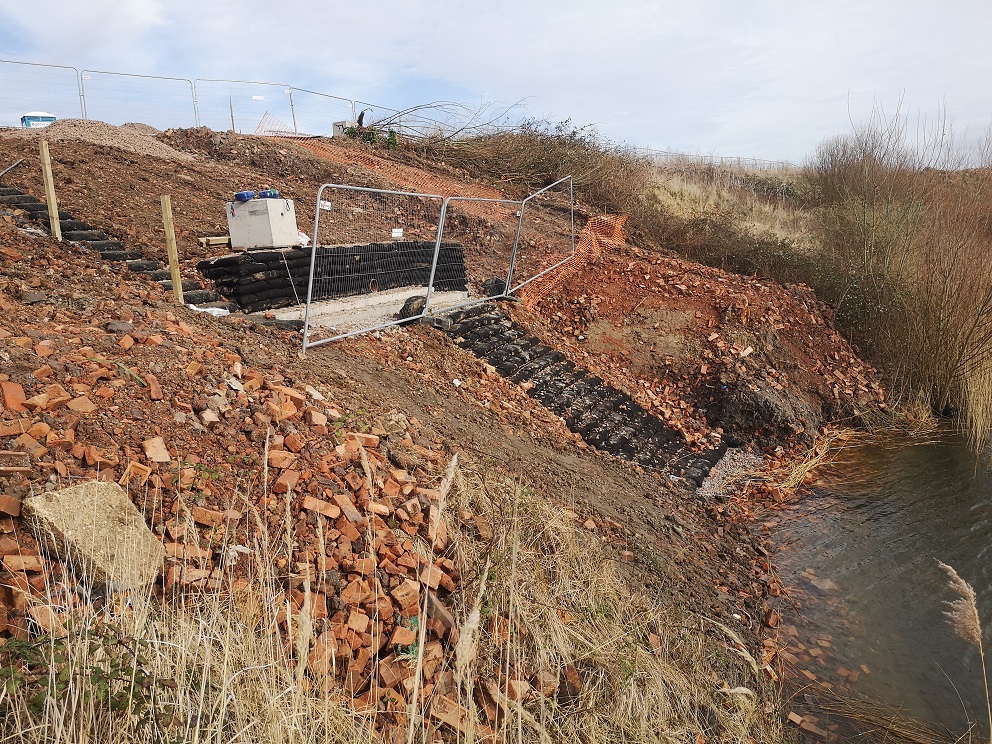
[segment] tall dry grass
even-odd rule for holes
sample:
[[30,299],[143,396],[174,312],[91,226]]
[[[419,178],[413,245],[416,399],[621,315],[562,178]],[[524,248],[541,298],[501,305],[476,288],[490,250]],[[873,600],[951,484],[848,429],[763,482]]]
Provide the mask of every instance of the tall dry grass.
[[[481,515],[495,528],[489,542],[460,540],[461,559],[475,579],[464,598],[463,615],[470,617],[478,646],[470,655],[472,672],[466,676],[482,684],[464,691],[461,702],[480,698],[496,707],[499,719],[493,725],[499,740],[523,742],[644,742],[701,741],[738,742],[781,741],[781,727],[767,712],[773,709],[774,689],[738,636],[721,624],[693,614],[690,608],[667,607],[635,589],[619,561],[595,535],[582,528],[575,514],[550,503],[517,484],[483,482],[465,472],[455,495],[457,508]],[[519,680],[530,682],[532,689],[524,700],[514,700],[513,689]],[[562,680],[555,688],[539,694],[542,680]],[[582,683],[579,690],[569,689],[565,682],[571,674]]]
[[810,212],[803,208],[802,172],[796,168],[754,171],[736,167],[710,164],[686,159],[656,164],[653,175],[653,185],[661,207],[674,217],[686,221],[719,217],[728,219],[743,232],[756,238],[774,241],[789,241],[798,248],[812,249],[815,243],[815,231]]
[[[239,561],[238,580],[228,570],[218,591],[174,591],[162,596],[154,590],[112,590],[93,584],[85,565],[65,562],[57,573],[47,572],[45,595],[28,599],[43,624],[34,626],[31,640],[9,640],[0,647],[0,742],[7,744],[79,744],[83,742],[116,742],[134,744],[193,742],[332,742],[336,744],[367,744],[375,740],[370,730],[331,691],[314,692],[312,685],[300,683],[301,661],[294,653],[294,627],[287,634],[277,621],[280,607],[275,600],[286,576],[275,558],[287,548],[272,541],[257,514],[250,509],[246,519],[256,527],[249,545],[224,544],[228,564]],[[242,509],[248,501],[238,496],[235,500]],[[126,547],[118,556],[126,560]]]
[[977,150],[959,147],[947,122],[913,127],[905,116],[886,117],[879,113],[850,134],[825,141],[801,172],[750,172],[682,162],[658,168],[655,180],[656,206],[668,215],[656,237],[659,243],[693,259],[734,272],[766,276],[782,283],[804,282],[834,309],[838,327],[864,356],[885,372],[893,399],[910,409],[922,405],[940,412],[959,412],[959,423],[975,449],[987,442],[992,426],[992,166],[992,147],[988,142]]
[[948,577],[948,585],[958,598],[947,603],[949,610],[944,613],[955,632],[966,642],[975,646],[978,650],[984,687],[990,735],[992,738],[992,697],[990,697],[988,675],[985,659],[982,626],[977,605],[977,597],[973,588],[958,574],[954,568],[939,561],[938,565]]
[[[739,637],[722,624],[640,594],[597,537],[580,528],[575,515],[509,482],[488,483],[452,465],[440,488],[463,582],[453,605],[459,629],[457,646],[430,670],[435,681],[450,673],[463,716],[459,731],[443,727],[445,740],[517,742],[710,742],[779,742],[782,733],[773,716],[775,692]],[[51,575],[47,595],[30,601],[56,619],[54,632],[0,645],[0,743],[27,744],[109,741],[133,744],[168,742],[334,742],[342,744],[377,741],[370,710],[353,706],[345,689],[321,685],[308,667],[312,627],[304,607],[298,612],[276,601],[287,584],[286,564],[296,526],[286,508],[284,531],[271,534],[246,496],[233,501],[246,514],[221,550],[239,565],[227,573],[218,592],[88,591],[84,566],[64,567],[79,584]],[[432,712],[438,693],[429,691],[423,636],[406,657],[416,683],[403,708],[390,712],[404,723],[393,728],[394,741],[434,742],[438,723]],[[479,523],[491,525],[491,535],[478,532]],[[430,556],[430,547],[421,541],[416,547]]]

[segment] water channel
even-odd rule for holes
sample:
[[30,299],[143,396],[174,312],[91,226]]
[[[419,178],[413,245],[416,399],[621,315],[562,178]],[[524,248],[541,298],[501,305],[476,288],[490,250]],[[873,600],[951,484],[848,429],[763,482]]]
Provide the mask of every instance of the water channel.
[[796,605],[783,604],[785,639],[789,641],[789,652],[809,674],[790,685],[797,702],[829,689],[843,696],[863,695],[902,709],[905,713],[961,735],[971,720],[987,730],[984,690],[978,651],[955,634],[943,614],[946,600],[956,599],[936,561],[950,563],[977,592],[986,648],[992,648],[992,469],[987,456],[977,459],[960,440],[950,437],[941,442],[893,448],[863,447],[847,450],[812,489],[772,519],[771,536],[780,548],[775,560],[784,584],[795,593]]

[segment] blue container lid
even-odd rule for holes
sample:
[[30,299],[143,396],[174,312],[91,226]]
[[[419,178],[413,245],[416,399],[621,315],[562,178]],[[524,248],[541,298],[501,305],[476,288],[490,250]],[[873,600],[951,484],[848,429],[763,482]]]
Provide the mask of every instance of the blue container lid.
[[252,200],[255,196],[255,191],[242,191],[234,194],[234,199],[239,202],[246,202]]

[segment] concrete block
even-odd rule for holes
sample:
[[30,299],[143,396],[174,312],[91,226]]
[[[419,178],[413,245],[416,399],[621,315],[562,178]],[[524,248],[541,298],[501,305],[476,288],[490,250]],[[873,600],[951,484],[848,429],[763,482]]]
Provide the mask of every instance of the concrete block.
[[131,502],[124,490],[116,483],[91,481],[69,488],[27,497],[23,503],[24,512],[35,521],[38,533],[56,555],[86,583],[111,585],[122,588],[142,588],[152,583],[161,571],[165,554],[163,546],[145,523],[143,516]]

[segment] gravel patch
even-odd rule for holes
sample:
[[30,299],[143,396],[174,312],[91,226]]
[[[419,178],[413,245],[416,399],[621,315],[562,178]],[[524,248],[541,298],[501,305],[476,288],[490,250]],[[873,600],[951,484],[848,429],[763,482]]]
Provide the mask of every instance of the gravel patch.
[[120,129],[124,129],[133,131],[139,134],[153,137],[161,134],[161,130],[157,129],[153,126],[138,122],[129,122],[120,126]]
[[157,130],[146,125],[129,124],[119,127],[100,122],[75,119],[61,119],[44,128],[30,129],[14,129],[0,132],[0,136],[15,138],[56,141],[78,140],[116,148],[142,155],[146,155],[172,161],[189,161],[195,159],[192,154],[181,152],[154,138]]

